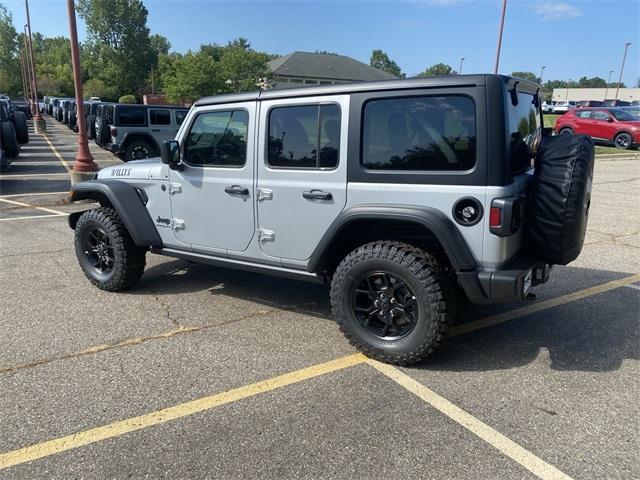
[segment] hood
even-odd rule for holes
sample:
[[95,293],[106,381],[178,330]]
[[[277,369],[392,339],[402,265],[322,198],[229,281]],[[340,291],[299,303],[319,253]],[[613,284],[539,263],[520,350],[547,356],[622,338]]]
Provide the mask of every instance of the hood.
[[119,178],[124,180],[127,179],[148,179],[153,169],[155,170],[162,165],[160,157],[158,157],[132,161],[118,165],[103,168],[99,171],[98,178]]

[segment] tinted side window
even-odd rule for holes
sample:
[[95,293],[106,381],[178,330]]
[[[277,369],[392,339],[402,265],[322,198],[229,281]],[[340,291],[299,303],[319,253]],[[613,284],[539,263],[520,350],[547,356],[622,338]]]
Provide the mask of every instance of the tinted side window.
[[248,119],[248,113],[244,110],[235,110],[233,111],[223,111],[204,113],[197,116],[190,130],[185,143],[185,157],[187,162],[192,165],[231,167],[241,167],[246,163]]
[[170,125],[171,121],[170,116],[170,110],[156,110],[150,109],[150,123],[154,125]]
[[425,96],[423,97],[406,97],[368,101],[364,108],[363,126],[362,163],[367,169],[384,170],[407,170],[418,171],[451,170],[457,171],[468,170],[474,166],[476,155],[476,133],[475,106],[472,99],[464,96]]
[[118,115],[117,124],[123,126],[140,126],[146,124],[146,108],[129,107],[127,108],[118,108]]
[[113,124],[114,122],[114,106],[107,106],[106,111],[103,112],[107,124]]
[[176,110],[175,113],[176,119],[176,123],[179,127],[182,124],[188,112],[188,110]]
[[591,113],[593,113],[589,110],[580,110],[575,113],[575,116],[582,119],[587,119],[591,117]]
[[518,172],[528,169],[532,164],[534,160],[542,137],[541,120],[539,110],[535,105],[534,95],[518,92],[517,97],[518,101],[517,105],[513,105],[509,95],[506,100],[509,112],[509,132],[511,155],[511,169],[512,173]]
[[602,111],[594,111],[593,114],[593,118],[596,120],[606,121],[608,118],[608,114]]
[[338,163],[340,136],[340,108],[336,105],[310,105],[306,106],[278,107],[271,110],[269,114],[268,164],[273,167],[296,168],[335,168]]

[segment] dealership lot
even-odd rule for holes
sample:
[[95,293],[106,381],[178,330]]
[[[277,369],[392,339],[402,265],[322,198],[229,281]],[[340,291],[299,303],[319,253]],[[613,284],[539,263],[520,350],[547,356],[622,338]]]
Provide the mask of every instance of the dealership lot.
[[[75,151],[75,134],[50,120],[47,137],[34,135],[10,171],[0,174],[0,339],[0,478],[215,478],[275,477],[382,478],[640,478],[639,399],[640,395],[640,225],[637,218],[640,161],[631,158],[597,162],[587,243],[580,258],[570,266],[556,268],[550,283],[537,289],[537,300],[525,304],[485,308],[462,308],[461,321],[442,351],[418,368],[395,368],[368,361],[349,346],[331,319],[327,287],[229,270],[148,255],[147,272],[133,291],[112,295],[89,286],[78,267],[66,215],[87,205],[67,205],[68,173]],[[100,166],[120,161],[91,145]]]

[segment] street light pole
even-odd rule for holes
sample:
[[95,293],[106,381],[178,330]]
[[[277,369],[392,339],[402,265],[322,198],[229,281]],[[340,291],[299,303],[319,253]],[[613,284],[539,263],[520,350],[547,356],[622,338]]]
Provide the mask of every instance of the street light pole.
[[460,62],[459,75],[463,74],[462,73],[463,62],[465,59],[465,57],[461,57],[460,60]]
[[541,71],[539,79],[539,82],[542,86],[543,79],[543,75],[544,71],[546,68],[547,67],[543,65],[541,68]]
[[29,99],[30,95],[28,87],[28,83],[27,76],[25,70],[24,60],[23,55],[21,50],[20,52],[20,60],[21,72],[21,76],[23,87],[23,93],[25,100]]
[[606,100],[608,96],[608,90],[611,78],[611,76],[613,72],[613,70],[610,70],[609,73],[607,82],[606,87],[605,95],[604,100]]
[[35,133],[46,133],[46,124],[40,113],[38,106],[37,87],[37,83],[35,65],[32,44],[32,36],[28,0],[25,0],[26,15],[28,35],[29,54],[31,66],[33,86],[33,95],[35,102],[34,127]]
[[507,0],[503,0],[501,17],[500,24],[498,40],[496,55],[495,63],[494,74],[498,73],[501,48],[505,17],[506,12]]
[[627,52],[628,48],[631,44],[631,42],[627,42],[626,44],[625,42],[625,48],[622,63],[618,82],[616,91],[615,100],[617,100],[622,79]]
[[25,57],[24,59],[27,77],[27,80],[29,84],[30,95],[29,98],[29,102],[31,106],[31,112],[34,117],[37,109],[37,103],[34,96],[33,75],[31,68],[30,58],[29,53],[29,39],[27,31],[27,25],[25,24],[23,29],[24,33],[24,51]]
[[78,139],[78,149],[71,173],[71,180],[72,184],[92,178],[94,172],[98,170],[98,166],[94,161],[93,157],[89,149],[88,142],[86,124],[86,119],[84,113],[84,104],[78,41],[74,0],[67,0],[69,23],[71,53],[73,70],[77,113]]

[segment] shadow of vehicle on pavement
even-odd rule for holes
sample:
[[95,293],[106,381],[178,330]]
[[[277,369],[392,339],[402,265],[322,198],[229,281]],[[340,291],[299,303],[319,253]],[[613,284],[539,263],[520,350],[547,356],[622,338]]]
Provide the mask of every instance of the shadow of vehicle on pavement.
[[[625,359],[640,359],[640,298],[639,291],[622,287],[448,339],[436,354],[415,368],[443,371],[480,371],[508,369],[526,365],[548,350],[551,369],[563,371],[603,372],[617,370]],[[191,263],[181,260],[173,260],[150,267],[145,273],[139,287],[132,292],[142,294],[149,290],[160,296],[208,290],[211,295],[223,295],[256,302],[266,306],[332,319],[327,286],[308,283],[270,276]],[[624,273],[569,267],[556,268],[550,282],[538,289],[538,302],[628,276]],[[458,323],[472,322],[500,313],[534,303],[533,302],[479,308],[464,301],[460,307]]]

